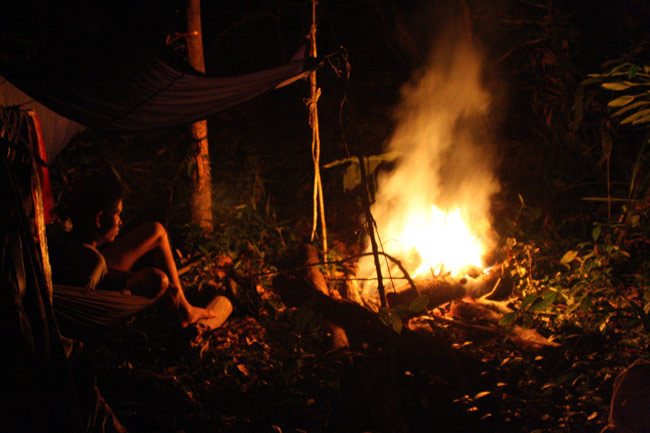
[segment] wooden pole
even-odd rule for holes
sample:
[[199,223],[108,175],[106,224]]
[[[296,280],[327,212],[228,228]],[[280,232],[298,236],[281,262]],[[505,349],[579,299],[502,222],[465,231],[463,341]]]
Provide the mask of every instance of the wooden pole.
[[[314,164],[314,181],[313,204],[313,226],[311,236],[313,242],[317,229],[319,210],[320,214],[323,248],[324,253],[328,252],[326,222],[325,217],[323,193],[320,172],[320,141],[317,102],[322,91],[317,87],[316,71],[311,71],[310,76],[309,124],[312,128],[312,157]],[[312,0],[312,22],[309,36],[311,49],[311,57],[317,57],[317,53],[316,34],[317,30],[316,21],[316,10],[317,0]]]
[[[201,120],[191,124],[191,135],[195,145],[194,160],[195,165],[194,178],[194,189],[192,199],[192,221],[206,231],[213,231],[211,188],[210,157],[209,158],[207,120]],[[191,66],[201,72],[205,73],[201,24],[200,0],[187,0],[186,8],[188,33],[187,37],[188,59]]]

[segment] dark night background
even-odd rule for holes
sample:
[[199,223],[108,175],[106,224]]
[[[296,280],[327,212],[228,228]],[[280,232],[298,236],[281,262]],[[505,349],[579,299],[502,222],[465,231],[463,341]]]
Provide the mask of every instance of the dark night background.
[[[495,101],[489,116],[495,127],[498,165],[496,169],[502,188],[492,202],[495,230],[505,235],[519,216],[518,235],[561,256],[581,236],[591,237],[592,223],[608,218],[604,202],[581,199],[607,195],[606,166],[602,151],[603,136],[614,142],[610,161],[612,196],[627,196],[632,169],[648,129],[620,126],[610,120],[606,103],[615,96],[597,85],[582,85],[588,74],[607,71],[608,62],[648,64],[650,51],[650,3],[646,0],[482,0],[452,1],[416,0],[321,0],[317,7],[319,56],[335,53],[318,72],[322,164],[352,155],[378,155],[394,129],[394,110],[400,100],[400,89],[426,62],[433,43],[449,23],[456,23],[468,7],[473,37],[484,53],[484,80]],[[311,223],[313,168],[310,151],[311,135],[304,99],[309,96],[308,82],[298,82],[207,119],[217,212],[253,201],[265,202],[298,240],[306,240]],[[0,62],[37,58],[51,61],[71,57],[101,56],[116,62],[142,52],[166,50],[184,58],[185,3],[181,1],[49,1],[23,0],[4,5],[0,14]],[[429,417],[447,420],[450,431],[491,431],[489,425],[504,431],[531,431],[528,416],[541,416],[547,405],[566,417],[566,431],[547,418],[543,420],[550,431],[587,432],[589,426],[603,427],[614,375],[589,389],[579,376],[563,377],[544,395],[530,375],[550,383],[561,370],[599,372],[643,355],[631,349],[624,360],[600,347],[615,347],[615,337],[571,325],[562,328],[571,347],[566,353],[527,364],[511,357],[489,359],[495,371],[509,375],[510,400],[485,399],[481,409],[499,415],[521,411],[510,430],[496,422],[475,430],[464,413],[446,413],[447,406],[424,401],[431,383],[436,395],[438,385],[415,376],[405,378],[404,405],[410,409],[412,431],[432,431]],[[124,176],[131,190],[125,213],[133,221],[153,215],[168,222],[175,245],[182,245],[183,238],[171,230],[187,223],[189,186],[182,183],[189,140],[186,125],[142,133],[112,134],[102,131],[85,131],[51,164],[55,188],[60,188],[67,174],[85,168],[115,169]],[[228,76],[259,70],[286,62],[304,42],[311,22],[311,6],[307,0],[266,0],[202,1],[203,41],[207,74]],[[279,376],[262,383],[235,382],[234,363],[210,356],[232,369],[219,390],[208,389],[204,407],[215,412],[196,414],[193,407],[173,407],[179,413],[187,409],[187,431],[200,431],[210,423],[224,422],[218,431],[244,431],[258,421],[269,431],[271,420],[300,433],[303,426],[328,424],[330,431],[346,431],[345,410],[329,421],[310,396],[323,390],[322,368],[330,355],[299,360],[316,364],[314,377],[300,377],[308,391],[296,398]],[[355,194],[343,193],[340,170],[323,170],[325,205],[333,239],[349,245],[359,241],[361,208]],[[147,335],[133,334],[110,351],[100,352],[106,365],[125,354],[153,358]],[[189,357],[171,366],[169,374],[200,382],[210,367]],[[117,405],[125,419],[143,427],[160,426],[175,416],[152,409],[150,419],[138,418],[133,408]],[[172,364],[181,344],[175,338],[155,360]],[[537,261],[539,273],[560,275],[557,258]],[[222,228],[227,234],[248,240],[247,228]],[[601,364],[585,365],[583,353],[607,358]],[[499,340],[489,348],[495,352],[513,349]],[[643,275],[637,268],[625,269],[625,275]],[[586,410],[598,411],[598,418],[586,419]],[[634,192],[647,201],[648,189]],[[645,158],[641,163],[643,173],[650,173]],[[276,401],[264,393],[279,391]],[[477,350],[475,364],[485,361]],[[316,400],[331,403],[329,394]],[[528,390],[537,400],[527,401]],[[103,388],[110,397],[110,382]],[[351,68],[346,79],[346,60]]]

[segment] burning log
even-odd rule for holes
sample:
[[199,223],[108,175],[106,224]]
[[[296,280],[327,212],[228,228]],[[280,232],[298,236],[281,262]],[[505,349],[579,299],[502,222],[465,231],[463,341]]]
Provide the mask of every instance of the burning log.
[[[395,292],[386,294],[390,307],[397,305],[408,305],[419,296],[426,295],[430,298],[426,309],[431,310],[441,305],[451,302],[450,314],[455,320],[444,318],[447,323],[466,329],[483,333],[487,332],[496,335],[503,335],[522,350],[537,352],[548,347],[556,347],[560,345],[542,336],[536,329],[527,329],[515,324],[510,331],[506,332],[498,323],[503,316],[502,311],[494,311],[494,308],[501,310],[506,308],[498,303],[488,302],[492,300],[501,300],[508,296],[513,290],[513,281],[504,275],[499,266],[494,266],[487,273],[482,273],[476,277],[443,277],[432,279],[416,279],[414,284],[407,284],[402,286]],[[470,298],[479,302],[462,302],[462,298]],[[480,300],[487,299],[484,306]]]
[[408,305],[419,296],[426,295],[430,298],[426,309],[432,309],[453,300],[469,297],[476,299],[484,297],[490,299],[502,299],[512,292],[512,281],[504,276],[499,266],[494,266],[487,272],[482,273],[475,277],[453,277],[449,276],[415,280],[414,284],[404,284],[395,291],[387,294],[387,299],[390,306],[401,305]]

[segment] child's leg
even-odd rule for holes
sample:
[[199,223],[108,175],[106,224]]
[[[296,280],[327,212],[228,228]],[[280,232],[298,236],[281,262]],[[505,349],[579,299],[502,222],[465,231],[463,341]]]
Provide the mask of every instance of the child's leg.
[[155,268],[146,268],[132,274],[127,280],[124,288],[134,295],[138,295],[153,299],[162,296],[168,288],[169,282],[167,275],[161,271]]
[[[109,267],[113,267],[128,272],[138,260],[150,251],[154,256],[155,266],[167,276],[169,281],[168,287],[164,285],[173,300],[181,315],[181,321],[184,326],[202,319],[215,317],[215,312],[191,305],[186,298],[180,283],[179,277],[166,230],[159,222],[146,223],[123,235],[103,249],[102,253]],[[133,288],[132,293],[136,288],[137,284],[126,284]]]
[[151,252],[155,261],[154,266],[167,274],[171,284],[179,288],[181,287],[177,269],[173,256],[167,233],[165,229],[160,223],[154,222],[150,222],[139,226],[127,233],[119,237],[113,242],[105,247],[102,251],[102,253],[106,259],[108,266],[127,271],[131,270],[135,263],[146,254]]

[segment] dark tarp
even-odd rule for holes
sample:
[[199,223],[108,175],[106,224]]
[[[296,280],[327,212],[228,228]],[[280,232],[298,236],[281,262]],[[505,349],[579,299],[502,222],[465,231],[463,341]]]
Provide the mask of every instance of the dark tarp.
[[36,62],[15,63],[0,65],[0,74],[15,86],[48,108],[63,116],[92,128],[114,131],[137,131],[191,123],[240,104],[305,76],[305,48],[303,47],[291,60],[283,65],[253,73],[230,77],[213,77],[202,74],[183,63],[173,60],[168,56],[158,56],[148,55],[132,58],[127,61],[106,57],[60,60],[48,63]]
[[9,107],[19,107],[23,111],[34,110],[40,123],[44,147],[44,155],[39,156],[46,161],[53,161],[56,156],[68,143],[73,136],[78,132],[84,129],[83,125],[66,118],[45,107],[18,89],[0,75],[0,106]]

